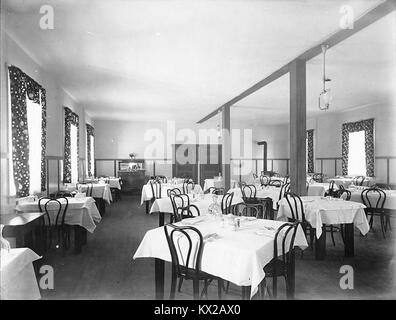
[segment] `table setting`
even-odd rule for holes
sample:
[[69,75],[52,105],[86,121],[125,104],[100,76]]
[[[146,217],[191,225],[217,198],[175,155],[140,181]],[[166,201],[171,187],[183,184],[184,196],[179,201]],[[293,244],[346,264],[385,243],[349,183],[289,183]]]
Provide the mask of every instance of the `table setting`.
[[[204,246],[201,264],[201,270],[231,282],[237,285],[250,287],[250,295],[251,299],[257,292],[259,285],[265,276],[263,268],[273,257],[274,236],[276,231],[284,222],[246,217],[228,216],[220,218],[209,214],[209,215],[186,219],[175,224],[180,226],[187,225],[192,225],[200,231],[204,239]],[[149,257],[171,262],[171,258],[163,227],[159,227],[146,232],[144,237],[132,259]],[[298,226],[295,244],[303,249],[308,246],[301,226]]]
[[[92,197],[84,197],[78,198],[72,197],[68,197],[68,207],[67,212],[65,218],[65,223],[71,225],[78,225],[84,228],[89,232],[93,233],[96,227],[96,224],[101,221],[101,216],[96,206],[95,201]],[[21,212],[32,212],[39,211],[38,200],[36,199],[24,199],[23,201],[19,201],[16,206],[16,211]],[[51,215],[55,216],[57,212],[51,210],[51,206],[56,206],[52,202],[49,207],[49,211]],[[66,201],[61,198],[57,200],[59,200],[62,204],[66,204]],[[41,202],[44,207],[45,204],[45,200]]]

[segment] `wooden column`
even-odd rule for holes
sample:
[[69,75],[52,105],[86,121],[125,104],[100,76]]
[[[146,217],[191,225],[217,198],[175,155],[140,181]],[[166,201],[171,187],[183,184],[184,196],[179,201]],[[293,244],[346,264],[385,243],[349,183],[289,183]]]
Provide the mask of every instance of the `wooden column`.
[[225,191],[229,191],[231,184],[231,165],[230,167],[231,159],[231,143],[230,132],[231,134],[230,127],[230,106],[226,106],[222,108],[222,127],[223,131],[222,140],[223,168],[222,173],[225,184]]
[[305,196],[307,192],[306,187],[306,63],[302,60],[296,59],[290,63],[289,67],[290,73],[290,168],[291,190],[301,196]]

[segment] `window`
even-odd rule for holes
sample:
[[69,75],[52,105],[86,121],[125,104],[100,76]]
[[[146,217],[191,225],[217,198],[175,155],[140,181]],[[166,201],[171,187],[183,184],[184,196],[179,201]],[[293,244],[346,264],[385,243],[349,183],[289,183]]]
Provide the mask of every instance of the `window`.
[[[41,192],[41,163],[42,147],[41,143],[42,133],[42,110],[41,105],[32,101],[26,97],[26,102],[27,124],[28,130],[29,152],[29,159],[28,163],[29,167],[29,194],[36,194]],[[10,195],[16,195],[16,190],[14,176],[13,163],[11,158],[9,170]],[[9,138],[10,151],[13,147],[12,142],[12,136],[10,133]],[[11,133],[11,115],[10,118],[10,125],[9,129]]]
[[39,193],[41,190],[41,153],[42,121],[42,117],[41,106],[37,103],[33,102],[27,98],[26,102],[27,108],[28,129],[29,137],[29,162],[30,182],[29,193],[32,194]]
[[91,147],[90,148],[90,168],[91,166],[90,171],[92,175],[93,175],[95,171],[94,164],[95,163],[94,160],[94,136],[91,136],[90,143]]
[[349,140],[348,161],[348,175],[366,175],[366,164],[365,141],[365,132],[363,129],[362,131],[350,132],[349,135]]
[[72,124],[71,123],[70,130],[70,150],[71,160],[70,158],[71,164],[71,183],[77,183],[78,181],[78,138],[77,133],[78,129],[76,125]]
[[46,91],[44,88],[18,68],[14,66],[8,66],[9,114],[9,178],[9,194],[13,196],[24,197],[34,193],[39,193],[46,190],[46,180]]
[[95,172],[94,164],[94,129],[90,124],[86,124],[86,133],[87,141],[86,139],[87,144],[86,151],[86,173],[88,177],[89,177],[93,176]]

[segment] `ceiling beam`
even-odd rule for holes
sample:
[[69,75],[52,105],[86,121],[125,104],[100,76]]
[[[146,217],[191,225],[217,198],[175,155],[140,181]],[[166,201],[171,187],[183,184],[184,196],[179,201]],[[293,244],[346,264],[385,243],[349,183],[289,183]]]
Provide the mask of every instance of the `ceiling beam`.
[[224,107],[229,107],[272,82],[289,72],[289,68],[290,64],[297,60],[307,61],[322,53],[321,44],[327,44],[331,48],[346,39],[390,13],[396,9],[396,2],[393,0],[387,0],[371,10],[362,16],[354,22],[353,29],[342,29],[323,40],[318,44],[312,47],[301,54],[285,65],[275,71],[265,78],[221,106],[197,122],[199,124],[203,123],[219,113]]

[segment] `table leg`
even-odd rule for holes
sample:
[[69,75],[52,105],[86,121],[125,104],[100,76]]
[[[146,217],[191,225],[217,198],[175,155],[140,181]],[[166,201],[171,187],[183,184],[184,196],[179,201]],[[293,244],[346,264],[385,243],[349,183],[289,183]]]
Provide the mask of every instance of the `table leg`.
[[146,209],[146,214],[149,214],[149,201],[145,201]]
[[250,300],[250,298],[251,286],[242,286],[242,300]]
[[287,298],[290,299],[294,299],[295,295],[295,253],[294,248],[290,253],[289,259],[290,259],[289,263],[288,278],[288,287]]
[[326,255],[326,230],[324,225],[322,228],[322,233],[320,237],[315,239],[316,240],[315,251],[315,259],[318,260],[324,260],[324,259]]
[[165,265],[164,261],[160,259],[156,258],[155,259],[155,299],[158,300],[163,300],[164,298],[164,283]]
[[163,212],[159,212],[159,227],[164,226],[164,224],[165,214]]
[[78,225],[74,225],[74,235],[75,249],[75,253],[78,254],[82,252],[82,246],[84,243],[84,233],[86,233],[86,229]]
[[344,237],[345,241],[344,243],[345,257],[353,257],[354,255],[354,227],[353,223],[348,223],[350,224],[344,224]]

